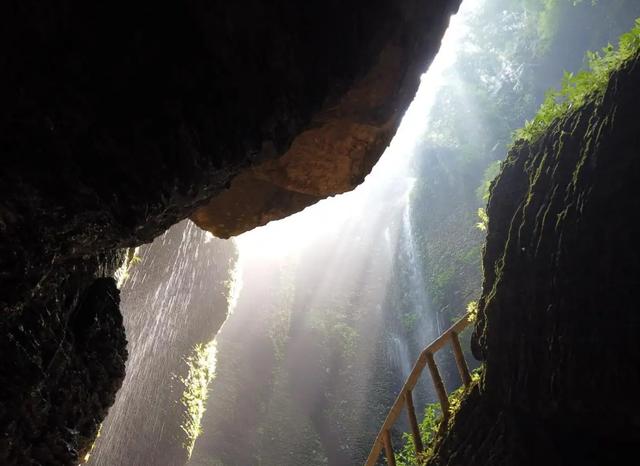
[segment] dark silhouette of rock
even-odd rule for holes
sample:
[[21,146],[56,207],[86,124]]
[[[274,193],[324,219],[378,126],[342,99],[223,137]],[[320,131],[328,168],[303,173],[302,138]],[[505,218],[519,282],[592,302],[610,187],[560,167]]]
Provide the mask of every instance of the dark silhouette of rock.
[[640,317],[636,292],[640,278],[640,251],[636,245],[640,230],[635,214],[640,209],[640,143],[637,110],[640,105],[639,72],[640,57],[635,58],[612,76],[602,102],[589,103],[553,124],[536,143],[519,142],[512,149],[492,190],[488,208],[489,225],[484,257],[484,282],[473,346],[475,354],[485,362],[483,381],[463,403],[449,432],[437,446],[429,465],[594,465],[631,464],[640,443],[640,423],[637,394],[640,389]]
[[109,408],[113,404],[116,392],[120,387],[125,375],[126,341],[119,306],[119,291],[113,278],[98,278],[89,285],[85,292],[74,299],[76,303],[66,321],[42,308],[28,307],[24,309],[20,325],[4,333],[1,344],[3,361],[2,378],[2,418],[3,435],[0,441],[0,463],[5,464],[77,464],[88,451]]

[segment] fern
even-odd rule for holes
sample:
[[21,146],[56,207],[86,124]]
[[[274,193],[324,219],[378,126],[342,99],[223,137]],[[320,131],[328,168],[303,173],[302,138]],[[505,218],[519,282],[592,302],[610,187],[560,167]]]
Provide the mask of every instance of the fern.
[[475,226],[481,231],[486,232],[488,228],[489,217],[485,209],[483,208],[479,208],[477,214],[478,214],[479,222],[477,222]]
[[617,48],[610,44],[603,48],[601,52],[587,52],[588,70],[583,70],[577,73],[565,72],[562,80],[562,84],[559,90],[552,89],[547,92],[543,103],[533,120],[526,121],[524,127],[514,132],[514,140],[524,140],[532,142],[538,139],[549,127],[554,121],[565,116],[571,111],[582,106],[588,101],[602,99],[612,73],[637,54],[640,50],[640,17],[635,22],[635,26],[628,32],[621,36]]

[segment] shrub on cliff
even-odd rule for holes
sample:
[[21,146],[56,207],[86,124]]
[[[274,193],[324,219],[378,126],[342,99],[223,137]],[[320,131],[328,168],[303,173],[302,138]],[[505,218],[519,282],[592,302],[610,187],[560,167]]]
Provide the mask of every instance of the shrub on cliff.
[[577,73],[565,72],[560,90],[548,90],[544,101],[535,117],[525,123],[524,127],[516,131],[514,135],[515,140],[523,139],[532,142],[542,135],[552,122],[564,116],[570,111],[581,106],[586,102],[592,99],[600,99],[603,95],[612,72],[618,69],[628,60],[640,52],[640,17],[632,29],[620,37],[617,49],[609,43],[601,52],[587,52],[588,70],[583,70]]

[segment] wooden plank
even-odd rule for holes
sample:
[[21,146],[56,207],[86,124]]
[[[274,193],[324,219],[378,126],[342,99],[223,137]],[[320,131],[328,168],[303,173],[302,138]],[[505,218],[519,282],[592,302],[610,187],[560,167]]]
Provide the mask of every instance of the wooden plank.
[[407,410],[409,419],[409,422],[411,427],[414,446],[417,453],[423,452],[423,446],[421,437],[419,427],[416,416],[412,396],[412,391],[408,389],[405,394]]
[[388,466],[396,466],[395,456],[393,450],[390,433],[389,430],[385,430],[384,433],[383,438],[385,450],[385,454]]
[[451,336],[454,332],[458,334],[462,332],[472,321],[472,317],[469,313],[459,320],[444,332],[426,348],[423,352],[434,354],[439,350],[444,347]]
[[448,396],[438,369],[432,354],[429,354],[427,358],[427,364],[429,368],[432,378],[440,403],[443,415],[443,417],[447,417],[449,410],[449,403]]
[[468,368],[460,342],[457,332],[452,332],[451,337],[452,346],[457,367],[464,385],[465,387],[469,387],[471,383],[471,375]]
[[383,447],[383,443],[380,438],[382,433],[379,433],[378,437],[374,443],[374,444],[365,463],[365,466],[374,466],[377,462]]

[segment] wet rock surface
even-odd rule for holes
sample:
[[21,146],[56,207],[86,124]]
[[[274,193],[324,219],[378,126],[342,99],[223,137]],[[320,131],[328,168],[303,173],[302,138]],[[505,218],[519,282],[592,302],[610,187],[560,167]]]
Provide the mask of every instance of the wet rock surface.
[[0,374],[0,462],[4,464],[72,464],[87,450],[123,376],[124,337],[117,311],[117,293],[108,280],[123,259],[122,248],[146,243],[223,192],[232,191],[239,176],[257,180],[258,191],[249,183],[247,198],[241,196],[208,211],[206,226],[224,237],[298,210],[324,196],[351,188],[361,181],[382,152],[430,59],[434,56],[449,16],[460,3],[456,0],[418,1],[288,2],[268,5],[261,1],[215,2],[192,0],[181,2],[84,2],[69,0],[53,5],[13,0],[0,4],[0,146],[3,150],[0,177],[0,343],[3,362]]
[[634,215],[640,207],[640,136],[636,114],[640,101],[639,88],[640,60],[634,59],[612,77],[603,101],[589,104],[554,124],[537,143],[519,143],[512,149],[492,191],[488,209],[489,227],[484,259],[485,276],[473,351],[486,363],[482,383],[463,404],[450,431],[438,445],[429,465],[593,465],[630,464],[640,444],[640,420],[637,396],[640,385],[640,317],[636,292],[640,276],[640,254],[636,244],[640,230]]
[[75,304],[67,315],[51,303],[41,307],[34,303],[24,309],[20,325],[9,328],[2,326],[1,352],[3,359],[0,419],[3,429],[0,445],[0,464],[43,464],[76,465],[88,451],[109,408],[114,402],[116,391],[120,388],[125,374],[126,342],[119,306],[119,291],[113,278],[99,278],[92,281],[85,291],[71,298]]

